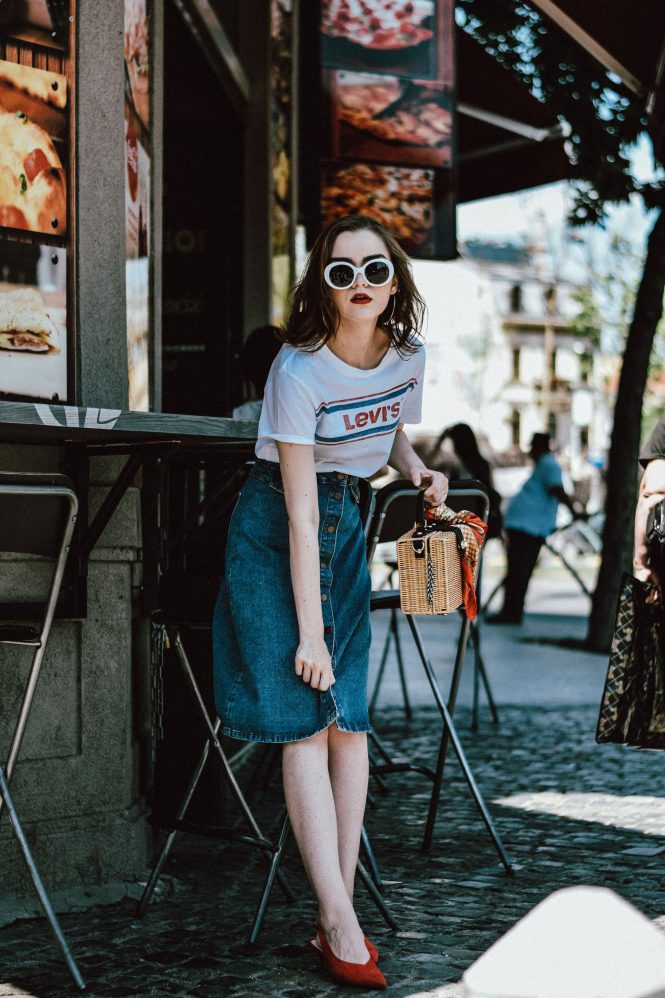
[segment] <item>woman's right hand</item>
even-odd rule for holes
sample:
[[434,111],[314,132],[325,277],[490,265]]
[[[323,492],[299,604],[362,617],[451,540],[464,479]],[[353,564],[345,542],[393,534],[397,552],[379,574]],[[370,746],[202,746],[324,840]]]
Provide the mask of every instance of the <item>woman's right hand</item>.
[[324,639],[308,639],[301,640],[296,653],[295,662],[295,673],[302,678],[303,682],[322,692],[328,690],[336,681],[333,673],[330,654]]

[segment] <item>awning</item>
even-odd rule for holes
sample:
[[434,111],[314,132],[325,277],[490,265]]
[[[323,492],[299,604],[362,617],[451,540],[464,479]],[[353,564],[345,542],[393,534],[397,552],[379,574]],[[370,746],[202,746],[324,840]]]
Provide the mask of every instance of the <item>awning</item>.
[[607,69],[612,72],[633,92],[643,97],[656,153],[662,163],[665,158],[665,0],[612,0],[608,2],[593,2],[589,0],[531,0],[534,6],[556,23]]
[[463,202],[507,193],[572,177],[573,168],[564,150],[566,126],[558,120],[551,107],[539,102],[513,74],[485,52],[482,46],[458,27],[456,34],[457,62],[458,156],[458,201]]

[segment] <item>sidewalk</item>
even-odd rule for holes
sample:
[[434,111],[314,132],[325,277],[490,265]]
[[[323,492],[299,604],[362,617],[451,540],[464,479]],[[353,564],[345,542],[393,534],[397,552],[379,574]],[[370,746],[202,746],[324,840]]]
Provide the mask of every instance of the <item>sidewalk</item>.
[[[428,803],[429,781],[416,775],[390,777],[386,796],[374,787],[366,824],[385,882],[385,898],[401,928],[395,935],[389,931],[359,885],[357,895],[364,928],[380,948],[391,995],[458,998],[462,972],[520,917],[556,888],[581,883],[609,886],[665,927],[665,882],[661,874],[665,843],[665,792],[661,754],[594,744],[598,701],[606,667],[605,658],[558,644],[584,637],[586,606],[565,580],[535,579],[529,609],[563,603],[579,610],[561,617],[530,613],[523,627],[485,627],[482,648],[500,712],[500,725],[492,725],[483,702],[478,733],[469,732],[472,653],[468,657],[456,718],[473,770],[516,868],[515,877],[506,877],[451,755],[431,857],[418,851]],[[135,901],[129,896],[114,904],[62,916],[63,926],[93,996],[219,996],[223,998],[301,998],[348,993],[319,976],[314,957],[303,946],[310,934],[315,911],[296,854],[290,851],[284,868],[300,899],[289,907],[276,887],[257,948],[244,943],[264,870],[247,848],[182,838],[176,848],[166,890],[142,922],[135,921]],[[0,930],[0,995],[71,996],[73,989],[43,920],[19,921]],[[393,660],[389,668],[376,719],[377,731],[405,754],[432,762],[441,730],[414,658],[409,655],[409,687],[416,712],[410,723],[405,722]],[[456,621],[452,619],[424,621],[423,633],[444,690],[452,658]],[[265,802],[266,814],[278,817],[279,797]],[[380,652],[382,627],[376,627],[374,668]]]

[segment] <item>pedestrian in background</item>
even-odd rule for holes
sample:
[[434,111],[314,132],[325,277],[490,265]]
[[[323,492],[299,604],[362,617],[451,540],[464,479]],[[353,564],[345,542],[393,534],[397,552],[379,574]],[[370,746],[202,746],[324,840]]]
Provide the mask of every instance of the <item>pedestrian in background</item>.
[[452,443],[454,454],[457,462],[454,474],[461,479],[472,479],[480,482],[487,490],[489,498],[488,527],[487,539],[502,536],[503,517],[501,507],[501,497],[494,486],[492,470],[489,461],[481,454],[475,434],[471,427],[464,423],[457,423],[445,429],[439,437],[433,449],[434,454],[448,441]]
[[662,573],[662,566],[654,566],[651,562],[646,539],[647,522],[649,511],[661,501],[665,499],[665,415],[663,413],[640,455],[640,463],[645,469],[640,485],[635,517],[634,542],[634,558],[633,567],[635,577],[641,581],[657,585],[661,591],[661,600],[664,579],[659,575],[658,568]]
[[576,517],[579,511],[574,499],[567,494],[564,488],[561,469],[550,449],[550,437],[544,433],[534,433],[530,448],[530,456],[534,463],[534,470],[522,487],[510,501],[505,512],[504,520],[507,548],[507,572],[504,584],[504,601],[502,610],[497,614],[488,617],[486,622],[496,624],[520,624],[522,619],[526,594],[531,576],[535,567],[542,544],[555,529],[559,503],[565,504]]
[[425,357],[420,338],[424,304],[414,284],[409,261],[396,239],[373,219],[350,215],[332,222],[316,240],[294,297],[281,348],[267,379],[254,463],[231,520],[224,577],[213,618],[214,698],[224,734],[240,740],[283,743],[282,764],[285,799],[294,834],[319,906],[315,946],[329,975],[340,983],[382,989],[387,983],[377,965],[378,951],[363,935],[353,905],[354,883],[368,784],[367,733],[370,729],[366,693],[370,640],[369,610],[371,589],[359,503],[358,477],[368,478],[386,463],[425,492],[425,502],[436,507],[447,495],[447,478],[418,459],[403,431],[403,424],[420,422]]
[[278,328],[271,324],[253,329],[243,344],[240,353],[240,369],[243,379],[251,388],[253,398],[233,409],[232,418],[258,421],[260,417],[265,386],[271,366],[281,347],[281,341]]

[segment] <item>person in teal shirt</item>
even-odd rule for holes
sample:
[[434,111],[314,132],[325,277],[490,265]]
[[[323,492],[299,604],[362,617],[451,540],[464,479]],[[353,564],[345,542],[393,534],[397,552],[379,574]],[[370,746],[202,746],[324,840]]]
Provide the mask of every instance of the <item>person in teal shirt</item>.
[[504,519],[504,524],[507,540],[507,573],[504,586],[504,602],[502,610],[497,614],[487,618],[487,623],[504,624],[521,624],[527,588],[543,542],[555,530],[559,503],[564,503],[576,517],[578,512],[574,501],[565,491],[560,467],[550,448],[550,437],[544,433],[534,433],[530,448],[530,456],[534,463],[534,470],[520,490],[509,502]]

